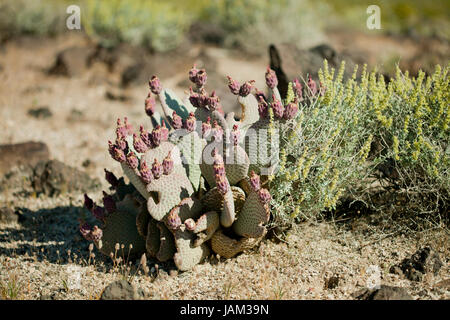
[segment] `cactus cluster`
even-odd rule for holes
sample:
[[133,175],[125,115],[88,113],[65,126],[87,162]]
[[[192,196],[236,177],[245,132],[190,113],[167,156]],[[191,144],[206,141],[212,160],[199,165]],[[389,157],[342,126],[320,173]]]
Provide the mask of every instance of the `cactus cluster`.
[[[281,102],[275,73],[268,68],[266,75],[269,97],[254,87],[254,81],[247,81],[241,85],[229,77],[229,89],[236,96],[242,108],[242,117],[238,121],[232,113],[225,115],[219,98],[213,90],[209,95],[206,90],[207,72],[194,66],[189,72],[189,78],[193,84],[186,99],[182,101],[171,91],[163,87],[159,79],[154,75],[149,82],[150,92],[145,101],[145,111],[151,120],[151,130],[140,126],[139,132],[134,132],[127,119],[117,120],[116,141],[109,141],[109,152],[113,159],[119,162],[130,183],[126,185],[123,178],[118,179],[111,173],[105,170],[107,179],[115,193],[109,195],[104,192],[103,207],[98,206],[86,195],[85,207],[104,225],[91,228],[85,224],[81,224],[80,231],[87,240],[94,241],[103,254],[110,255],[116,243],[132,245],[131,255],[136,256],[144,253],[161,261],[172,259],[180,270],[188,270],[202,261],[211,254],[211,250],[222,257],[230,258],[243,251],[253,247],[266,235],[270,214],[271,195],[264,185],[267,180],[261,168],[273,164],[259,161],[251,161],[249,151],[258,149],[259,141],[254,145],[244,142],[250,129],[270,128],[295,117],[298,111],[297,101],[302,96],[297,96],[285,106]],[[161,103],[163,114],[156,112],[156,100]]]

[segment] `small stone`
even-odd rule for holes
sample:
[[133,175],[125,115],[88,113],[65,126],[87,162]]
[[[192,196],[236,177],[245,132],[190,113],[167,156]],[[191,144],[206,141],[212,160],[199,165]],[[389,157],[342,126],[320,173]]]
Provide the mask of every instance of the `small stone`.
[[137,289],[135,286],[124,280],[120,280],[114,282],[110,284],[103,290],[100,300],[139,300],[144,298],[144,293],[141,289]]
[[356,299],[361,300],[413,300],[413,299],[406,290],[405,288],[399,287],[394,287],[385,285],[381,285],[378,289],[364,289],[357,292],[351,295]]
[[340,280],[339,276],[334,275],[329,278],[325,280],[325,288],[328,289],[332,289],[336,288],[339,284],[339,280]]

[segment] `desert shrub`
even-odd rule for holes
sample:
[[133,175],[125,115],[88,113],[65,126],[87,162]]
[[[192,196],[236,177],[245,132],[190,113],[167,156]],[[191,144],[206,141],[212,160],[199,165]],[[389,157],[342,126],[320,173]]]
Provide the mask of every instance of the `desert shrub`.
[[[295,130],[281,132],[280,145],[280,168],[271,178],[270,184],[273,195],[274,218],[273,223],[277,227],[287,225],[296,219],[316,218],[324,212],[334,209],[344,199],[361,200],[374,210],[394,210],[418,214],[439,214],[448,210],[450,185],[449,168],[450,161],[449,146],[450,133],[448,128],[450,117],[448,100],[449,94],[448,65],[444,70],[438,65],[434,74],[428,77],[421,71],[416,79],[397,70],[397,76],[386,85],[383,77],[375,72],[368,73],[365,65],[357,81],[356,69],[351,79],[342,82],[342,66],[335,76],[335,69],[329,70],[326,60],[323,68],[319,72],[322,94],[313,99],[309,98],[300,103],[300,116],[296,118]],[[382,193],[383,202],[376,201]]]
[[300,47],[309,46],[316,44],[323,40],[320,19],[317,19],[319,12],[325,15],[325,6],[305,0],[299,1],[292,0],[270,1],[264,1],[252,0],[248,1],[236,0],[220,0],[218,1],[213,1],[205,9],[203,13],[203,19],[212,23],[217,24],[225,30],[226,36],[223,43],[227,46],[237,46],[251,53],[261,53],[265,52],[268,45],[272,43],[283,43],[287,42],[296,44]]
[[115,45],[120,42],[128,42],[138,45],[144,45],[158,51],[166,51],[175,48],[182,40],[186,29],[189,25],[191,17],[180,9],[180,7],[174,5],[169,2],[157,1],[146,1],[142,0],[132,1],[115,0],[111,1],[86,0],[83,5],[87,13],[83,23],[88,35],[98,40],[107,46]]

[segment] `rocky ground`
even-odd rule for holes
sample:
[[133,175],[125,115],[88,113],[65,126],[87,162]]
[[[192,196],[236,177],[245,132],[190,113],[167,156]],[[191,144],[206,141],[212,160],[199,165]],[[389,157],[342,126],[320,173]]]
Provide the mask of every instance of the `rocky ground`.
[[[103,168],[107,168],[118,176],[122,175],[118,164],[109,158],[106,141],[113,138],[116,118],[126,116],[135,127],[148,121],[143,110],[148,89],[146,78],[152,74],[158,74],[165,85],[182,95],[188,84],[184,79],[193,63],[207,67],[209,88],[216,88],[228,112],[236,107],[234,100],[226,88],[226,74],[240,81],[254,78],[257,86],[263,88],[265,67],[269,64],[269,57],[247,57],[240,52],[200,45],[189,46],[176,53],[149,57],[125,47],[114,53],[97,48],[84,38],[74,37],[53,39],[20,39],[0,46],[0,144],[14,144],[29,141],[43,142],[45,145],[28,145],[19,150],[3,146],[0,161],[0,299],[99,299],[106,286],[114,280],[127,279],[139,290],[137,296],[149,299],[346,299],[384,297],[423,299],[450,299],[449,238],[448,229],[439,225],[420,231],[413,231],[389,217],[367,216],[315,223],[306,223],[296,226],[284,241],[266,240],[256,249],[229,260],[213,258],[188,272],[178,273],[172,263],[158,265],[150,261],[151,274],[143,275],[136,261],[130,270],[122,265],[116,266],[95,250],[89,252],[89,244],[78,233],[78,219],[87,213],[82,207],[83,192],[88,191],[95,201],[101,199],[101,189],[106,187]],[[364,292],[372,283],[404,288],[401,292],[387,290],[380,293]],[[419,250],[428,246],[433,249],[411,264],[401,262]],[[283,61],[294,66],[297,62],[281,47]],[[303,51],[306,61],[321,61],[323,56],[317,57]],[[22,168],[13,169],[20,161]]]

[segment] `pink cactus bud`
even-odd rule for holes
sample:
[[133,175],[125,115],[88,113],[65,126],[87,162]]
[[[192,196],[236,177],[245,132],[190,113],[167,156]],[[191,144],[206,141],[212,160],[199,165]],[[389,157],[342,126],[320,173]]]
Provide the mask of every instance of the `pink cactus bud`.
[[91,232],[91,228],[89,224],[85,223],[81,225],[80,226],[79,228],[80,232],[85,239],[89,241],[92,241]]
[[116,138],[117,140],[121,139],[125,139],[127,135],[127,130],[125,126],[122,126],[120,118],[118,118],[117,121],[116,134]]
[[207,103],[211,110],[215,110],[219,105],[220,99],[216,94],[215,90],[213,90],[209,98],[208,99],[208,103]]
[[128,147],[128,144],[126,140],[125,139],[125,138],[120,137],[119,139],[119,136],[116,140],[116,146],[120,149],[124,151],[124,152],[127,151]]
[[278,80],[276,74],[274,70],[270,69],[270,67],[267,67],[267,70],[265,76],[266,83],[269,88],[274,89],[278,84]]
[[158,77],[154,75],[149,82],[149,85],[151,92],[157,95],[162,91],[162,87],[160,81]]
[[202,69],[198,71],[195,77],[195,81],[194,82],[197,86],[198,88],[202,88],[205,84],[207,80],[207,74],[205,70],[206,69]]
[[179,208],[177,205],[176,207],[172,209],[169,213],[167,217],[167,225],[170,229],[174,230],[178,229],[181,225],[182,223],[180,218],[178,214],[179,210]]
[[104,221],[106,217],[106,213],[104,208],[103,207],[95,206],[94,205],[94,209],[92,211],[93,216],[98,220],[104,222]]
[[160,164],[156,158],[155,157],[153,164],[152,163],[152,168],[151,170],[153,175],[155,179],[159,179],[162,176],[163,172],[163,168],[161,164]]
[[256,191],[260,190],[260,179],[259,175],[257,175],[252,169],[250,176],[250,184],[253,190]]
[[224,175],[216,174],[215,176],[217,188],[222,195],[226,194],[230,189],[230,186],[228,181]]
[[126,160],[125,152],[116,145],[113,145],[111,141],[108,141],[109,147],[109,152],[113,159],[119,162],[125,162]]
[[147,165],[145,161],[141,161],[139,170],[140,174],[141,177],[144,182],[148,184],[149,183],[153,180],[153,176],[152,172]]
[[107,182],[111,185],[111,187],[115,188],[119,185],[119,181],[115,175],[111,172],[105,169],[104,170],[105,174],[105,178]]
[[124,117],[124,124],[126,135],[127,137],[127,135],[131,135],[133,133],[133,129],[131,124],[128,123],[128,118],[126,117]]
[[139,161],[134,152],[130,151],[127,156],[126,158],[126,162],[131,169],[137,169],[139,164]]
[[211,126],[210,122],[211,118],[209,116],[206,121],[207,122],[202,123],[202,134],[205,139],[211,132]]
[[269,107],[265,99],[260,96],[258,100],[258,111],[261,119],[262,118],[266,118],[268,114],[268,111]]
[[152,143],[150,135],[147,130],[146,131],[142,125],[140,127],[140,138],[148,148],[150,148],[152,147]]
[[162,141],[166,141],[168,140],[169,132],[168,127],[167,129],[165,121],[162,121],[161,132],[161,139]]
[[158,125],[153,129],[151,135],[153,147],[154,146],[156,147],[159,146],[162,140],[162,134],[161,127]]
[[163,173],[166,175],[168,175],[173,171],[174,163],[174,162],[171,156],[171,151],[169,151],[168,155],[164,159],[162,165],[163,169]]
[[285,108],[284,115],[284,119],[290,120],[288,119],[294,119],[298,112],[299,108],[297,99],[294,100],[294,101],[288,104]]
[[196,120],[195,116],[193,112],[191,112],[185,122],[185,129],[190,132],[194,131],[196,126]]
[[272,105],[273,112],[275,117],[279,119],[281,119],[283,118],[284,108],[281,102],[282,101],[277,100],[275,96],[276,95],[272,95],[273,101],[271,107]]
[[222,128],[215,119],[213,122],[212,134],[216,142],[219,142],[223,140],[223,135],[224,133]]
[[217,175],[225,176],[225,170],[223,157],[218,153],[217,149],[214,149],[213,154],[213,166],[214,174]]
[[318,93],[316,92],[318,91],[316,82],[312,79],[311,75],[309,75],[308,82],[307,84],[311,93],[312,96],[314,96]]
[[240,90],[240,86],[239,82],[234,80],[229,76],[227,76],[228,80],[228,86],[232,94],[237,95],[238,95]]
[[196,77],[199,70],[199,69],[196,68],[196,64],[194,64],[192,68],[189,72],[189,80],[194,83],[196,82]]
[[92,230],[91,233],[92,240],[95,242],[97,242],[101,240],[103,235],[102,229],[95,225]]
[[155,112],[156,104],[155,98],[149,93],[145,101],[145,111],[147,115],[151,117]]
[[258,190],[258,196],[260,200],[263,204],[268,204],[271,200],[271,196],[268,190],[264,188],[262,188]]
[[182,123],[182,118],[174,111],[172,115],[172,127],[175,129],[181,129],[183,124]]
[[148,148],[147,144],[143,142],[143,141],[137,134],[133,134],[133,146],[135,150],[139,153],[145,153],[148,149]]
[[185,225],[187,230],[192,231],[195,229],[196,225],[195,221],[191,218],[187,219],[184,222]]
[[265,101],[266,99],[266,97],[264,93],[256,88],[255,89],[255,96],[259,102],[261,98]]
[[255,80],[251,80],[246,82],[240,87],[239,94],[240,96],[245,97],[251,93],[251,89],[253,88],[253,83],[254,85]]
[[295,78],[293,82],[293,87],[294,93],[299,101],[302,101],[303,99],[303,87],[298,78]]
[[236,146],[239,144],[240,135],[240,132],[236,123],[234,126],[233,124],[233,129],[231,133],[231,139],[235,147]]
[[114,213],[116,210],[116,203],[113,197],[105,192],[103,190],[103,203],[105,208],[108,213]]
[[85,208],[89,210],[90,211],[92,211],[94,207],[95,204],[94,203],[92,199],[85,193],[84,196],[84,204]]
[[190,89],[190,91],[189,100],[193,107],[194,106],[196,108],[202,107],[201,106],[199,99],[200,95],[192,90],[192,86]]

